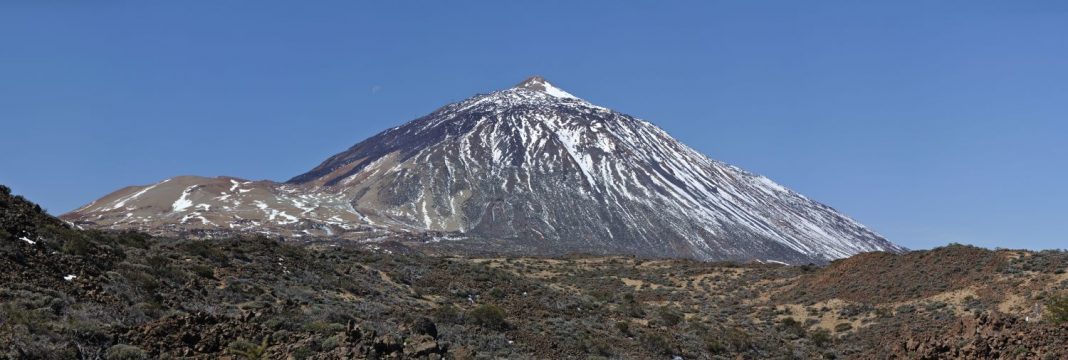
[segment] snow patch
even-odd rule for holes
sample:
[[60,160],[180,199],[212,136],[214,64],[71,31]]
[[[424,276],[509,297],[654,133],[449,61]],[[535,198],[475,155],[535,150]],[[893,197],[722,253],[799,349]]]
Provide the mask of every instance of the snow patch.
[[192,206],[192,201],[188,199],[188,197],[192,191],[197,187],[195,186],[190,186],[189,188],[185,189],[181,195],[172,205],[172,212],[178,212],[183,211]]
[[782,192],[784,193],[789,191],[784,187],[763,176],[756,177],[757,182],[765,187],[773,190],[778,192]]
[[547,82],[543,83],[545,93],[549,95],[555,97],[560,98],[579,99],[571,94],[565,91],[554,86]]
[[115,210],[123,207],[129,201],[135,199],[139,197],[158,186],[167,182],[171,179],[166,179],[161,182],[154,184],[143,189],[129,196],[123,198],[109,209],[107,210]]

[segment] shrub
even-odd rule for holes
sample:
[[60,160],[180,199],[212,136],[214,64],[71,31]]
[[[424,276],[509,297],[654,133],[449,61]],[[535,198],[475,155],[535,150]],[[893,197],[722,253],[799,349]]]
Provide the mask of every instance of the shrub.
[[1060,324],[1068,321],[1068,294],[1064,295],[1054,296],[1047,300],[1046,305],[1048,311],[1050,315],[1049,318],[1051,322]]
[[193,240],[183,244],[183,248],[190,253],[209,260],[219,264],[226,264],[229,259],[225,252],[217,248],[213,242],[206,240]]
[[124,232],[109,233],[115,243],[130,247],[134,247],[142,249],[147,249],[152,239],[150,235],[134,231],[122,231]]
[[194,265],[190,268],[195,274],[203,278],[209,279],[214,278],[214,270],[212,267],[203,265]]
[[450,304],[440,307],[434,311],[433,317],[440,323],[453,324],[458,324],[463,322],[463,317],[459,309],[455,306]]
[[925,310],[929,312],[934,312],[945,308],[949,305],[947,303],[939,301],[935,301],[935,302],[926,303],[924,306]]
[[428,318],[424,317],[418,317],[413,323],[411,327],[412,331],[417,334],[421,334],[430,336],[433,338],[438,338],[438,330],[436,325],[433,321]]
[[63,253],[69,254],[71,255],[82,256],[90,254],[92,251],[92,244],[88,240],[78,237],[77,237],[64,242],[61,249]]
[[750,335],[746,332],[738,328],[732,327],[727,327],[723,334],[726,344],[736,351],[741,351],[749,349],[753,347],[754,343]]
[[508,325],[505,319],[505,314],[504,310],[497,306],[490,304],[482,305],[475,308],[468,313],[468,319],[473,323],[480,326],[498,331],[507,329]]
[[1026,354],[1030,351],[1027,347],[1023,346],[1019,346],[1014,349],[1013,354],[1015,356],[1021,356]]
[[248,359],[266,359],[266,350],[268,346],[269,337],[264,337],[260,344],[257,345],[242,339],[235,341],[228,346],[228,352],[229,352],[241,358]]
[[705,349],[709,354],[717,354],[726,353],[728,350],[727,346],[720,340],[715,338],[706,338]]
[[636,301],[632,293],[625,293],[622,300],[621,309],[624,314],[633,318],[643,318],[645,315],[645,313],[640,302]]
[[345,329],[345,325],[319,320],[315,320],[303,324],[303,330],[310,332],[324,335],[331,334],[341,331]]
[[668,340],[661,335],[653,333],[646,333],[642,335],[641,341],[648,351],[655,354],[664,355],[672,355],[672,347]]
[[839,323],[834,328],[835,332],[843,332],[848,331],[852,329],[852,325],[849,323]]
[[659,310],[658,315],[660,319],[663,324],[670,327],[676,325],[681,322],[684,317],[681,313],[675,310],[668,307],[664,307]]
[[785,333],[792,334],[797,338],[802,337],[805,333],[805,325],[791,317],[781,319],[779,329]]
[[105,359],[110,360],[135,360],[148,359],[148,355],[141,349],[135,346],[123,344],[119,344],[109,347],[105,354]]
[[614,354],[614,347],[604,338],[598,337],[587,340],[586,344],[586,352],[589,354],[594,354],[599,355],[606,358],[611,358]]
[[831,342],[832,338],[831,334],[828,330],[824,329],[818,329],[811,332],[809,336],[810,340],[817,346],[822,347]]
[[338,347],[338,346],[341,341],[341,333],[333,336],[329,337],[322,341],[321,346],[321,350],[325,351],[329,351],[334,349]]
[[161,285],[157,277],[145,271],[149,269],[142,267],[132,267],[123,270],[123,274],[127,280],[138,288],[142,289],[148,293],[154,293]]
[[871,305],[867,304],[860,303],[862,304],[850,304],[846,306],[839,310],[839,315],[843,317],[852,318],[860,316],[871,312],[876,309]]
[[296,349],[290,354],[293,358],[298,360],[302,360],[310,358],[316,354],[314,350],[308,347],[301,347]]

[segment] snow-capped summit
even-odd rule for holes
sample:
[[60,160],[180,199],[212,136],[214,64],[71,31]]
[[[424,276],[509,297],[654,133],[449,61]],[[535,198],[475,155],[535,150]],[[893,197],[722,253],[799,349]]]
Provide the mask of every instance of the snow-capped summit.
[[285,183],[253,182],[232,178],[179,177],[148,186],[126,188],[64,216],[81,224],[109,228],[131,228],[169,234],[191,232],[206,236],[234,231],[254,231],[305,239],[324,238],[374,241],[401,238],[454,249],[529,254],[561,254],[575,252],[797,263],[821,262],[862,252],[903,250],[850,218],[760,176],[710,158],[682,144],[651,123],[581,100],[536,75],[511,88],[474,96],[364,140]]
[[565,91],[553,85],[541,76],[533,76],[514,86],[514,89],[525,89],[535,91],[543,92],[554,97],[576,99],[576,97]]

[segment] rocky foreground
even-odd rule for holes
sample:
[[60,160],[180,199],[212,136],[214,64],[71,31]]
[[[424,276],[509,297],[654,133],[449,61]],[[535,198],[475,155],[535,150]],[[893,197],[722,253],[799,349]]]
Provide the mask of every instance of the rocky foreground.
[[508,258],[427,254],[388,241],[360,247],[329,243],[297,245],[261,237],[196,240],[152,237],[135,232],[80,231],[44,213],[40,208],[0,186],[0,358],[85,358],[126,359],[149,358],[282,358],[305,359],[372,358],[470,359],[491,358],[616,358],[639,359],[814,358],[985,358],[1068,359],[1068,274],[1068,252],[992,250],[957,245],[905,254],[865,253],[823,267],[725,263],[610,257]]

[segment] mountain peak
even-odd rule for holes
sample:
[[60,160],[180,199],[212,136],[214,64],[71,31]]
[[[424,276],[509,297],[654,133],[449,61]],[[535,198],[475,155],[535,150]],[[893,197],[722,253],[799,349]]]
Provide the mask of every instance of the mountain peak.
[[796,264],[820,263],[866,251],[904,251],[899,247],[846,216],[762,177],[709,158],[675,139],[651,123],[579,100],[536,75],[509,89],[477,95],[366,139],[284,184],[231,178],[178,177],[151,185],[123,188],[63,217],[78,224],[108,229],[132,229],[170,235],[213,237],[231,233],[255,233],[309,240],[349,240],[371,243],[392,240],[478,253],[547,254],[592,253],[743,261],[755,259]]
[[530,77],[513,87],[513,89],[524,89],[542,92],[551,96],[562,98],[578,99],[575,96],[553,85],[542,76],[535,75]]

